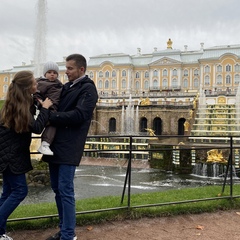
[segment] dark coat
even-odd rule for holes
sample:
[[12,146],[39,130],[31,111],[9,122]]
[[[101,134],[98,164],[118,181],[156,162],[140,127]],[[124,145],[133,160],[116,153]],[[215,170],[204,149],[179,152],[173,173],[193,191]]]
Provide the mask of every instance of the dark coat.
[[49,114],[49,109],[42,108],[36,120],[33,120],[33,123],[31,127],[31,132],[21,133],[16,133],[14,130],[8,129],[0,125],[0,172],[3,172],[8,166],[13,174],[20,174],[25,173],[33,169],[32,168],[30,157],[30,153],[31,133],[32,132],[38,134],[42,132],[48,120]]
[[51,81],[45,78],[41,78],[37,79],[38,86],[37,87],[37,91],[34,95],[36,99],[37,98],[44,100],[48,97],[53,103],[53,105],[49,108],[56,110],[59,102],[60,96],[62,89],[63,84],[57,78],[55,81]]
[[70,82],[64,85],[61,96],[58,108],[58,112],[52,112],[50,115],[50,121],[51,125],[58,127],[57,128],[55,137],[50,147],[54,154],[53,156],[43,155],[43,160],[49,162],[59,164],[79,165],[84,149],[86,139],[91,121],[92,115],[98,99],[98,94],[94,82],[86,76],[84,78],[70,88],[69,86]]

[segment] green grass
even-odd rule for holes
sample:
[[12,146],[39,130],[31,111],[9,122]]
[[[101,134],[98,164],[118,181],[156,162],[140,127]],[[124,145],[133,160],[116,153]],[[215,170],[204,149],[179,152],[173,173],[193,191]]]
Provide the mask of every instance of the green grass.
[[4,103],[4,100],[0,100],[0,109],[1,109]]
[[[236,198],[231,200],[229,199],[224,199],[212,200],[188,203],[174,204],[161,206],[143,207],[136,207],[149,204],[166,203],[180,201],[191,200],[217,197],[222,190],[222,186],[205,186],[207,187],[188,188],[177,190],[169,190],[164,192],[160,192],[140,194],[135,194],[131,195],[131,206],[130,210],[124,209],[114,210],[95,213],[86,213],[77,215],[77,225],[83,225],[96,224],[108,221],[128,219],[135,219],[145,217],[155,217],[179,215],[179,214],[211,212],[222,210],[236,209],[240,208],[240,199]],[[123,207],[127,207],[127,196],[125,196],[123,204],[120,203],[121,199],[121,196],[108,196],[106,197],[102,197],[80,200],[76,201],[76,208],[77,212],[81,212],[93,210],[112,208]],[[43,203],[39,204],[20,205],[9,218],[11,219],[29,217],[48,215],[57,214],[55,203]],[[34,229],[41,228],[56,227],[58,223],[58,217],[51,217],[53,218],[48,218],[33,220],[25,220],[10,222],[8,224],[9,229]],[[240,185],[234,185],[233,192],[236,196],[240,191]],[[229,186],[226,186],[223,196],[229,196]]]

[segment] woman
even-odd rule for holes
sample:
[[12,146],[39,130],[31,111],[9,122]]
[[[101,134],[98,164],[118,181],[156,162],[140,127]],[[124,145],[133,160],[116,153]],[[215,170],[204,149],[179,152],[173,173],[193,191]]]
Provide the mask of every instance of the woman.
[[30,153],[31,133],[35,133],[40,134],[43,130],[48,121],[49,115],[49,108],[52,104],[51,100],[47,98],[45,101],[38,100],[42,106],[42,107],[36,120],[34,119],[35,109],[32,95],[37,91],[37,83],[31,71],[21,71],[16,73],[9,87],[5,103],[0,111],[0,171],[3,177],[3,185],[2,194],[0,200],[0,240],[12,240],[12,238],[6,235],[6,223],[9,216],[16,208],[26,196],[28,192],[28,188],[25,173],[33,169],[32,168],[30,157]]

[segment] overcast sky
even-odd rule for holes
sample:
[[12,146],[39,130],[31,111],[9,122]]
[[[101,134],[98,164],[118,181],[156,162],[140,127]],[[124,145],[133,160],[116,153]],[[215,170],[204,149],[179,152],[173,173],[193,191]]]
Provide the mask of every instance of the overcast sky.
[[[95,56],[100,54],[115,53],[124,53],[132,55],[137,54],[137,48],[140,47],[143,54],[153,52],[154,46],[159,50],[166,49],[168,38],[172,39],[174,49],[184,50],[184,45],[188,45],[188,50],[196,50],[200,49],[200,43],[203,42],[205,48],[221,45],[240,44],[240,27],[239,0],[201,0],[199,1],[189,0],[86,0],[45,0],[47,5],[46,60],[58,61],[62,61],[63,57],[73,53],[81,53],[89,60],[89,56]],[[20,65],[24,62],[29,63],[34,57],[35,33],[37,18],[37,11],[38,1],[44,0],[0,0],[0,70],[11,68],[14,66]]]

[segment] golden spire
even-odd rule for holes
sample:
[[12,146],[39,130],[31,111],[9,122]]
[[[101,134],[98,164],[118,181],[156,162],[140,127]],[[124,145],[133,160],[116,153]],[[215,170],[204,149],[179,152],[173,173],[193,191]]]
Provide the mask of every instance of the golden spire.
[[167,42],[167,49],[172,49],[172,42],[170,37],[169,40]]

